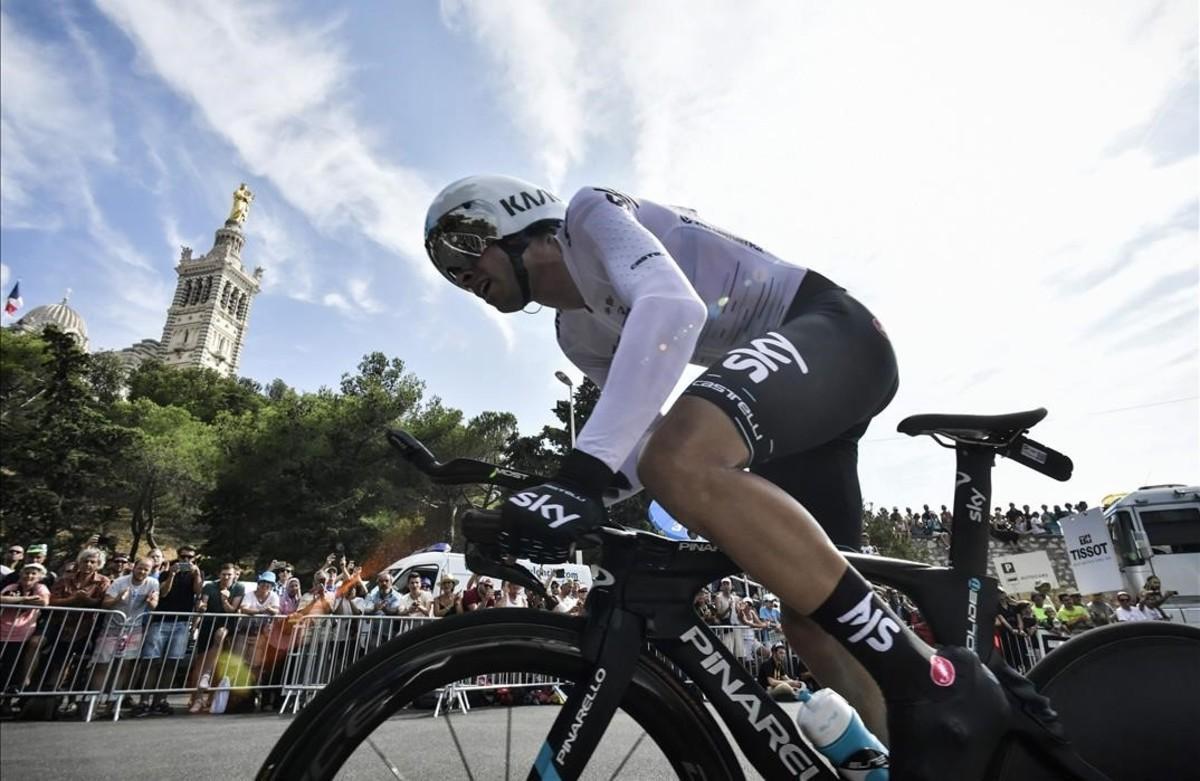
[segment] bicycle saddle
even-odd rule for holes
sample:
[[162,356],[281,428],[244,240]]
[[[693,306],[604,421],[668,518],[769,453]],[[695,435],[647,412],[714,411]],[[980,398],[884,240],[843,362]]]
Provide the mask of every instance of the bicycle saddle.
[[897,431],[912,436],[940,434],[953,439],[973,441],[1004,446],[1046,417],[1047,410],[1042,408],[1032,410],[999,415],[924,414],[907,417],[898,424]]

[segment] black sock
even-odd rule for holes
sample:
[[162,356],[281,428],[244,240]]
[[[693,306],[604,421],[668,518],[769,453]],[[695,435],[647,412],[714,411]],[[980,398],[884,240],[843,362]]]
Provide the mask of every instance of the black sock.
[[828,598],[809,616],[857,658],[877,682],[888,701],[909,699],[929,691],[931,670],[928,648],[874,592],[869,583],[852,567],[848,567]]

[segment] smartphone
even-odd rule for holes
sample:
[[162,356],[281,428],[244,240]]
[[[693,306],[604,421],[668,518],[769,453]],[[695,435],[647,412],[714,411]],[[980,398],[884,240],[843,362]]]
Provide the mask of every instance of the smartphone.
[[192,564],[189,562],[181,562],[178,571],[180,573],[187,573],[192,571]]

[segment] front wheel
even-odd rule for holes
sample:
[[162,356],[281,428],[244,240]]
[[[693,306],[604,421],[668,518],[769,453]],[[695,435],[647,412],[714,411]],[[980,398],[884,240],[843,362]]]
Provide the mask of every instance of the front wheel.
[[[1118,624],[1093,630],[1073,638],[1046,656],[1028,675],[1039,692],[1050,699],[1077,754],[1114,781],[1141,779],[1179,779],[1196,777],[1200,705],[1200,628],[1154,621]],[[1025,746],[1013,743],[1002,757],[995,779],[1007,781],[1057,781],[1061,776],[1033,756]]]
[[[401,635],[358,662],[325,688],[296,718],[277,743],[258,774],[259,781],[346,777],[517,779],[530,770],[558,711],[562,696],[591,673],[579,651],[583,620],[534,610],[495,609],[439,620]],[[724,736],[704,707],[691,697],[673,675],[648,656],[643,656],[615,717],[588,766],[585,778],[633,778],[675,776],[690,779],[742,779],[742,771]],[[456,708],[434,718],[430,709],[433,693],[454,692],[444,703]]]

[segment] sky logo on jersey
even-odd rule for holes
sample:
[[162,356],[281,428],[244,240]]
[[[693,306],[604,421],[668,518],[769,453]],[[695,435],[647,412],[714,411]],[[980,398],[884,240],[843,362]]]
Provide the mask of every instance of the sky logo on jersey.
[[751,340],[751,347],[732,349],[721,365],[726,368],[739,371],[748,371],[751,382],[760,383],[773,373],[779,370],[780,366],[795,363],[803,374],[807,374],[809,370],[795,346],[787,339],[777,332],[769,332],[765,337]]

